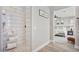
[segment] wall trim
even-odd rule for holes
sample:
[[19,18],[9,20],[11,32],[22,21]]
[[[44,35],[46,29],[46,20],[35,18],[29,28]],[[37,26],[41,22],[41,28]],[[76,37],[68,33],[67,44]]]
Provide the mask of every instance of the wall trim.
[[75,45],[74,48],[79,49],[79,46],[77,45]]
[[39,47],[32,51],[33,52],[37,52],[38,51],[50,43],[50,40],[48,41]]

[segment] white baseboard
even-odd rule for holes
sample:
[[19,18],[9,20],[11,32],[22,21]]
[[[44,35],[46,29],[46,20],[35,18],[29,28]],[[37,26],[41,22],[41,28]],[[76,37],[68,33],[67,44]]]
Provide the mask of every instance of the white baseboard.
[[54,42],[54,40],[50,40],[50,42]]
[[37,52],[38,51],[50,43],[50,41],[48,41],[42,45],[31,52]]
[[79,46],[77,45],[75,45],[74,48],[79,49]]

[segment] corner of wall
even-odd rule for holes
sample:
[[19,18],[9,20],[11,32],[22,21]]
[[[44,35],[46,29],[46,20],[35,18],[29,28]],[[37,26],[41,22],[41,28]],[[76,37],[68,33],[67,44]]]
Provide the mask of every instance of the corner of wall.
[[42,45],[34,50],[31,51],[33,52],[37,52],[38,51],[50,43],[50,41],[48,41]]
[[79,49],[79,46],[77,45],[74,46],[75,49]]

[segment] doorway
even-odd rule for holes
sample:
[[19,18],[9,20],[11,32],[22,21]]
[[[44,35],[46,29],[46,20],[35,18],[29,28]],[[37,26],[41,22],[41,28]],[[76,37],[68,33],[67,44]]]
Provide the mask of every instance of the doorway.
[[[74,27],[75,23],[74,22],[75,19],[75,16],[74,11],[75,13],[74,7],[67,7],[67,8],[56,10],[54,10],[53,23],[53,39],[54,43],[59,43],[61,45],[66,45],[70,47],[74,47],[74,45],[73,45],[68,41],[68,37],[70,37],[74,38],[75,37],[74,32],[75,25]],[[61,5],[61,7],[62,7],[62,6]]]

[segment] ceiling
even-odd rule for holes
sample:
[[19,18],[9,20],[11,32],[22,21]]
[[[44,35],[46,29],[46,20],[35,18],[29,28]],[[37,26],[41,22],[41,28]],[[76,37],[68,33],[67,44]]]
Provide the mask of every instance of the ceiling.
[[67,8],[71,6],[51,6],[50,8],[53,10],[57,10]]

